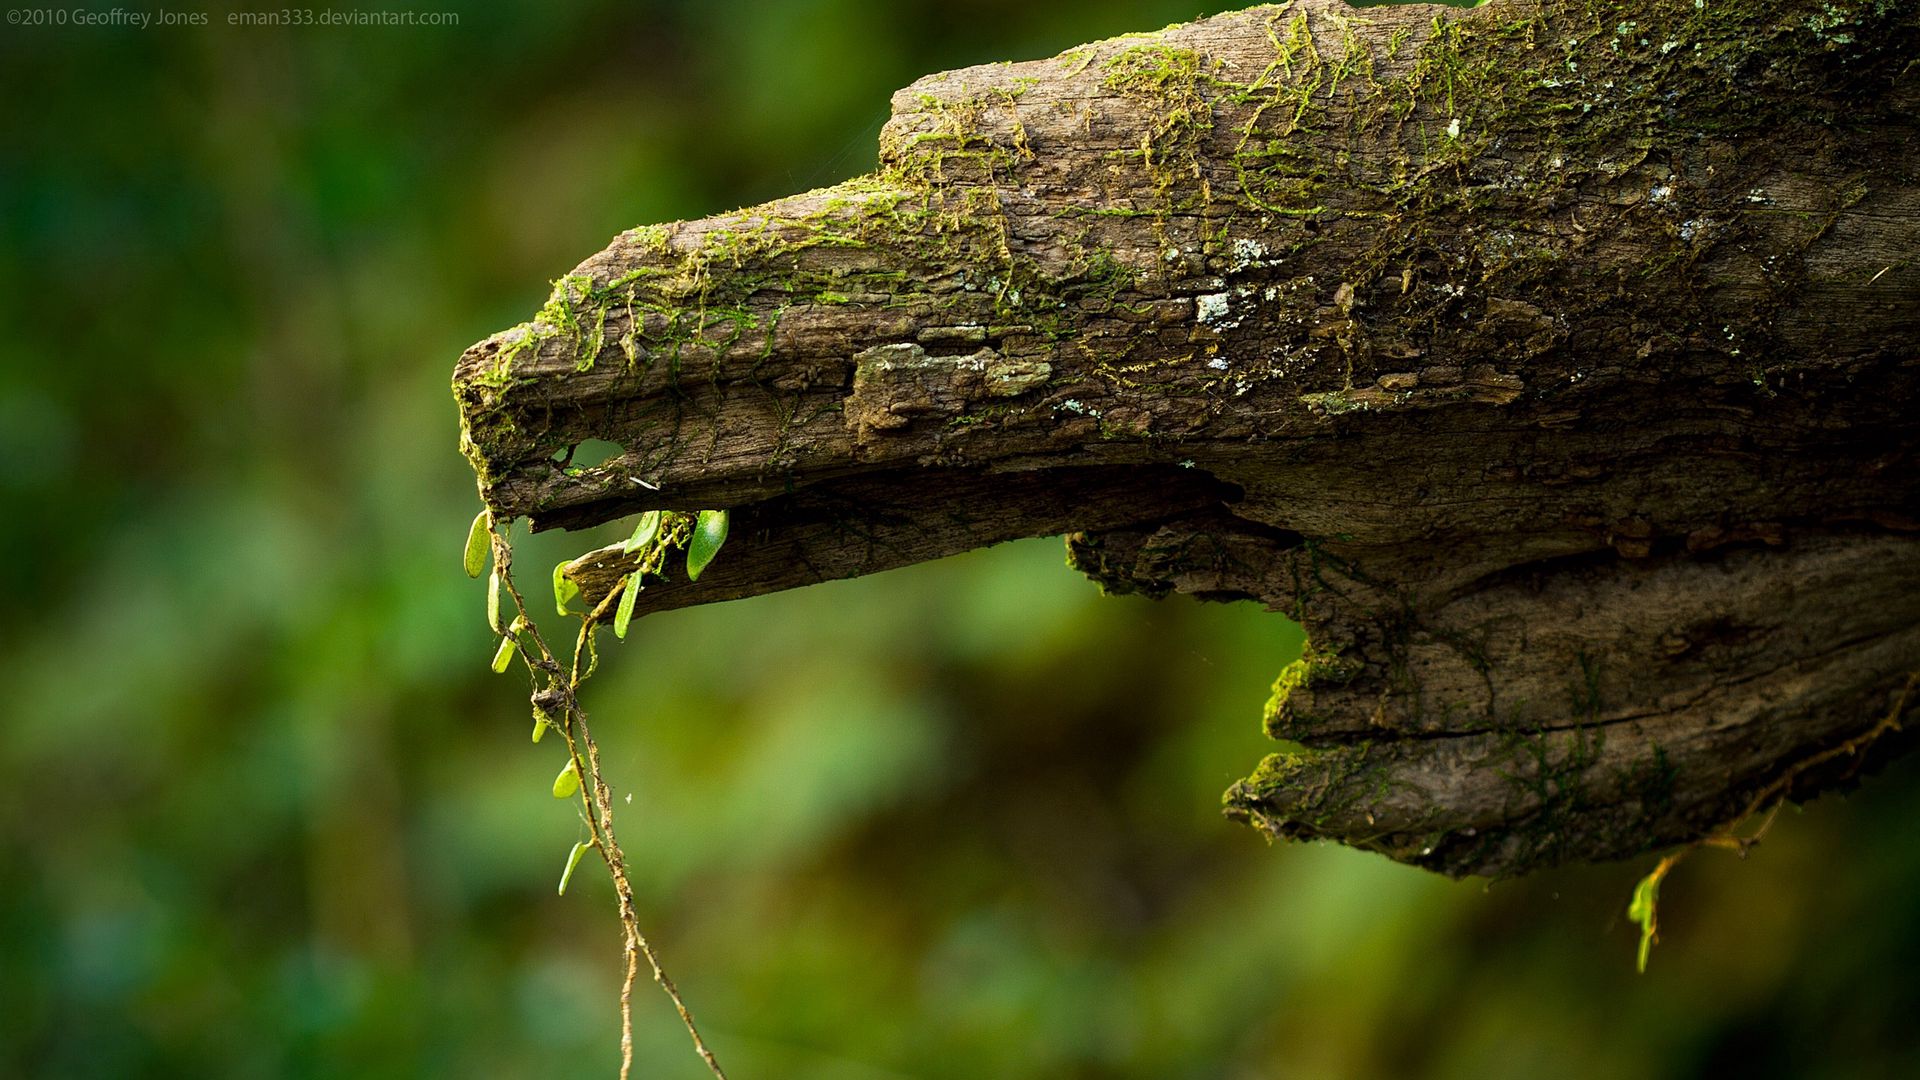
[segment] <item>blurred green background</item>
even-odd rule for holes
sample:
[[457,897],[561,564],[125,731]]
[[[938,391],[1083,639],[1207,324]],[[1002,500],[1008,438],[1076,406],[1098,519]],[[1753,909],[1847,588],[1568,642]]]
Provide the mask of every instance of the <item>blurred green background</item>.
[[[552,6],[527,0],[465,9],[449,28],[173,28],[0,29],[0,564],[7,616],[0,623],[0,1076],[560,1077],[610,1074],[617,1056],[618,928],[603,875],[584,871],[564,899],[553,888],[579,820],[547,792],[563,751],[530,744],[522,682],[490,675],[481,586],[460,574],[457,551],[476,504],[447,382],[462,347],[536,310],[554,279],[627,226],[719,211],[839,180],[869,168],[889,93],[922,73],[971,63],[1026,58],[1208,12],[1189,0],[791,0]],[[1451,882],[1346,849],[1268,846],[1217,815],[1218,795],[1267,751],[1257,721],[1267,685],[1300,644],[1285,620],[1244,607],[1102,597],[1040,539],[873,578],[643,620],[588,690],[612,780],[634,797],[622,824],[649,928],[734,1078],[1919,1076],[1920,773],[1908,762],[1856,794],[1785,816],[1750,861],[1702,854],[1669,879],[1652,970],[1636,978],[1624,905],[1643,864],[1568,870],[1496,886]],[[645,985],[636,1000],[639,1076],[704,1076],[665,1000]],[[525,543],[522,565],[545,566],[605,538],[546,535]]]

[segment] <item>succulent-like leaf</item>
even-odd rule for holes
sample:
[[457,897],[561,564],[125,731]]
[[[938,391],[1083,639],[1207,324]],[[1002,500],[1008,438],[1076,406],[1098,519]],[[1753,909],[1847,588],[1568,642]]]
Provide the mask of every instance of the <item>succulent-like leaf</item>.
[[578,584],[565,576],[564,572],[569,563],[563,561],[555,566],[552,577],[554,596],[558,613],[562,618],[571,614],[567,607],[568,601],[579,594]]
[[552,786],[552,794],[557,799],[566,799],[572,797],[580,789],[580,777],[575,763],[571,758],[566,766],[555,779]]
[[557,894],[564,896],[571,877],[583,854],[593,846],[590,842],[577,842],[572,848],[558,886]]
[[687,571],[689,580],[696,580],[716,555],[727,538],[729,523],[729,512],[725,510],[704,510],[699,512],[687,549]]
[[641,550],[651,544],[658,535],[663,519],[663,513],[657,509],[642,514],[632,535],[622,545],[623,551],[629,553]]
[[616,610],[614,625],[615,636],[624,640],[631,620],[637,597],[642,588],[643,571],[635,570],[626,580],[623,586],[623,592]]
[[464,568],[468,577],[477,579],[486,568],[491,548],[490,511],[482,510],[474,519],[467,538],[464,556]]

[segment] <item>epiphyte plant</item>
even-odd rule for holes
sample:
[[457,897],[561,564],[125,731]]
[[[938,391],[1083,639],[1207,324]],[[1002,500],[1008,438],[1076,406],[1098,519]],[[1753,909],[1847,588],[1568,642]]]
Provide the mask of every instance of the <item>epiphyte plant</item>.
[[[463,568],[471,579],[487,574],[486,620],[499,639],[491,665],[496,674],[509,671],[517,657],[528,674],[533,722],[531,741],[537,745],[550,729],[566,743],[567,759],[552,784],[552,795],[558,800],[576,800],[588,836],[570,848],[557,890],[563,896],[578,864],[588,849],[597,851],[608,869],[624,934],[625,971],[621,995],[621,1078],[630,1076],[632,1063],[632,992],[642,959],[673,1004],[698,1053],[715,1077],[726,1076],[699,1032],[692,1015],[640,926],[625,856],[615,836],[612,788],[604,778],[600,757],[579,700],[581,686],[597,669],[596,633],[607,625],[623,640],[628,632],[637,597],[650,577],[667,578],[670,557],[681,554],[680,566],[690,580],[696,580],[718,554],[727,537],[729,517],[727,510],[680,511],[650,510],[640,515],[632,535],[613,550],[633,564],[630,572],[589,610],[575,612],[567,606],[580,592],[567,573],[570,562],[555,567],[552,578],[556,614],[580,619],[570,661],[563,665],[547,642],[512,574],[511,521],[498,522],[490,510],[482,510],[471,523],[463,554]],[[510,602],[513,616],[504,622],[503,607]]]

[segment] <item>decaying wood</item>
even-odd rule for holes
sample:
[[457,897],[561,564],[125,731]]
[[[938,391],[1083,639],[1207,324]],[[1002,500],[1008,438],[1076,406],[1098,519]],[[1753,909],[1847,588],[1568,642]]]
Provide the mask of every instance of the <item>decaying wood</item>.
[[[1620,857],[1717,830],[1785,776],[1795,798],[1852,778],[1861,754],[1804,762],[1881,724],[1920,662],[1920,419],[1920,16],[1907,0],[1497,0],[1471,11],[1298,0],[1075,49],[1057,58],[934,75],[897,94],[874,175],[735,213],[626,233],[561,281],[538,318],[470,348],[455,371],[467,452],[495,513],[575,529],[652,507],[735,507],[734,539],[701,583],[650,585],[640,611],[743,596],[920,561],[1013,537],[1070,532],[1073,560],[1112,590],[1254,599],[1305,623],[1309,653],[1280,676],[1268,728],[1304,749],[1272,757],[1226,795],[1229,812],[1279,835],[1333,838],[1452,874],[1512,874],[1563,860]],[[629,564],[611,548],[571,567],[588,598],[603,596]],[[588,438],[625,448],[604,464],[571,461]]]

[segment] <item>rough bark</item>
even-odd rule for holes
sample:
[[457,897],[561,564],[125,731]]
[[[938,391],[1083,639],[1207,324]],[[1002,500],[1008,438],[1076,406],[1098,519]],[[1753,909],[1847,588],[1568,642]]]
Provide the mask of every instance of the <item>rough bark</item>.
[[[1470,11],[1299,0],[1078,48],[1054,59],[936,74],[897,94],[874,175],[732,214],[627,232],[562,280],[538,318],[470,348],[455,371],[467,452],[496,513],[574,529],[652,507],[737,507],[733,541],[701,583],[649,586],[640,611],[743,596],[920,561],[1010,538],[1070,531],[1071,558],[1110,590],[1254,599],[1305,624],[1309,653],[1279,677],[1267,727],[1293,744],[1227,793],[1228,811],[1278,835],[1333,838],[1451,874],[1507,875],[1564,860],[1614,858],[1705,835],[1772,795],[1807,796],[1887,752],[1920,656],[1920,487],[1914,476],[1920,360],[1920,16],[1907,0],[1498,0]],[[611,548],[571,567],[589,598],[605,594],[626,564]],[[590,468],[570,456],[587,438],[618,442],[625,453]]]

